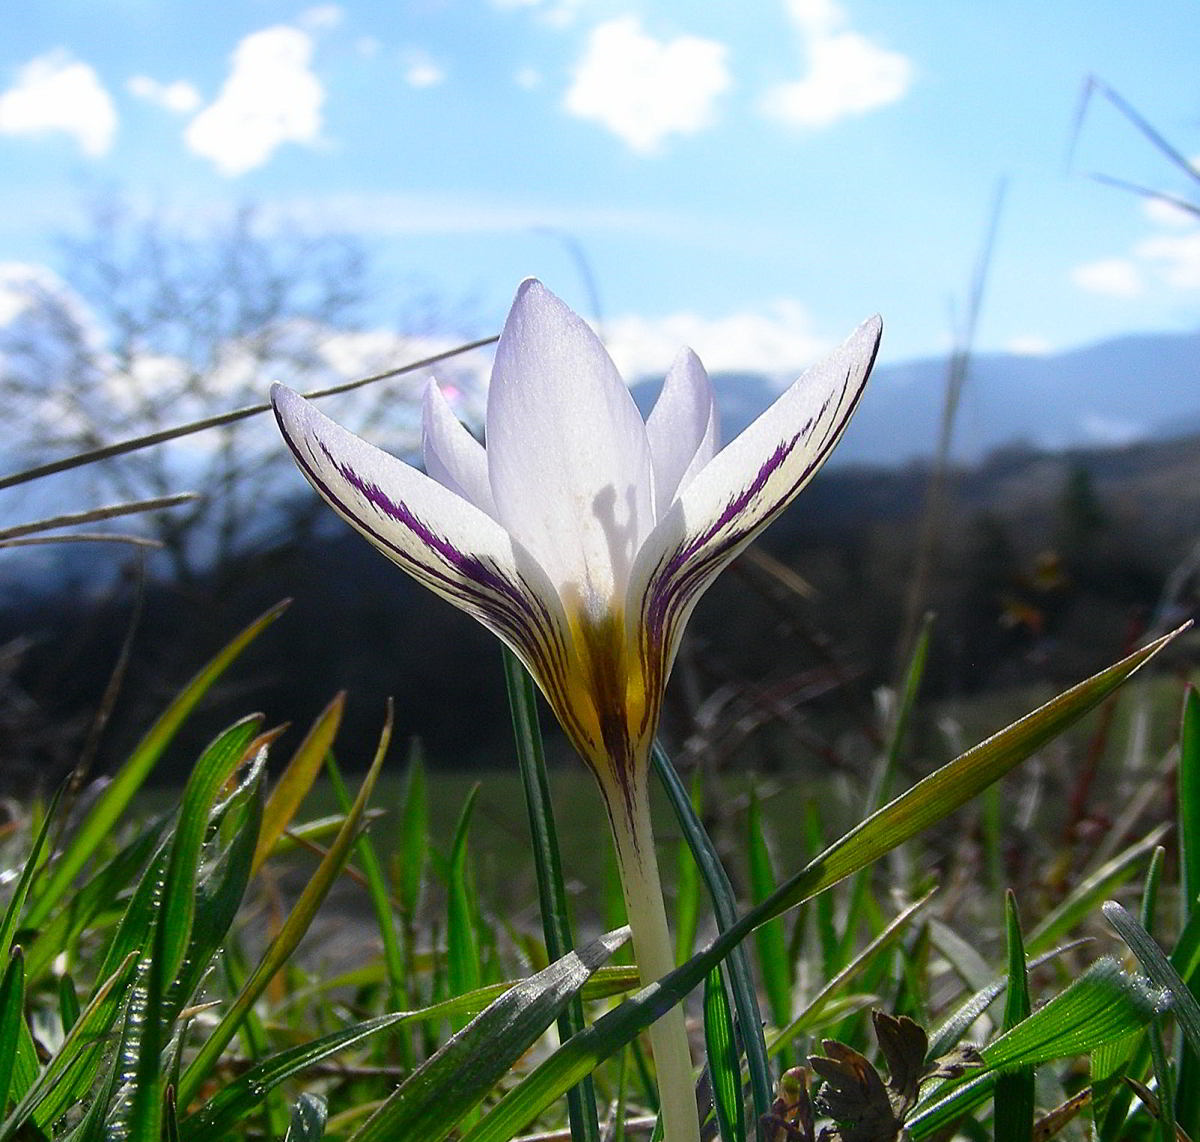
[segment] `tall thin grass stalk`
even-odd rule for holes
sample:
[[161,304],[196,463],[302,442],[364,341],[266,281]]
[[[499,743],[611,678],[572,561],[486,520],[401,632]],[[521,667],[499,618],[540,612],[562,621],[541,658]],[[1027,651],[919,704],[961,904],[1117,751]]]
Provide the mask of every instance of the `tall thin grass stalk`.
[[955,336],[955,346],[948,363],[945,392],[937,442],[920,523],[912,572],[910,576],[901,634],[896,646],[897,676],[907,668],[922,615],[927,608],[930,578],[936,559],[947,506],[950,457],[955,424],[963,390],[968,377],[974,343],[992,261],[1006,192],[1006,182],[1001,180],[995,189],[980,251],[973,273],[965,317]]

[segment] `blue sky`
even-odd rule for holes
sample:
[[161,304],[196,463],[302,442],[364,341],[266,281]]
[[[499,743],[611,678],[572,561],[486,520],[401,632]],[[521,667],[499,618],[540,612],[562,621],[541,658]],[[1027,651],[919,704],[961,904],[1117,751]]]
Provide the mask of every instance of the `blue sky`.
[[1200,154],[1200,8],[1195,3],[1100,0],[934,0],[901,4],[872,0],[348,0],[334,5],[265,0],[48,0],[10,10],[0,51],[0,262],[56,264],[53,234],[71,226],[88,194],[105,187],[139,200],[208,211],[242,203],[359,235],[379,266],[380,313],[397,310],[414,275],[450,299],[472,296],[479,330],[497,328],[519,279],[535,274],[586,314],[591,304],[567,245],[578,242],[596,280],[605,330],[618,361],[629,373],[663,371],[680,342],[691,342],[712,369],[744,367],[789,374],[874,310],[884,315],[886,360],[943,351],[966,291],[998,180],[1008,186],[978,345],[985,349],[1058,350],[1131,330],[1194,328],[1200,309],[1200,225],[1087,178],[1092,170],[1182,193],[1189,184],[1106,103],[1093,102],[1068,168],[1068,139],[1085,78],[1093,73],[1126,96],[1188,156]]

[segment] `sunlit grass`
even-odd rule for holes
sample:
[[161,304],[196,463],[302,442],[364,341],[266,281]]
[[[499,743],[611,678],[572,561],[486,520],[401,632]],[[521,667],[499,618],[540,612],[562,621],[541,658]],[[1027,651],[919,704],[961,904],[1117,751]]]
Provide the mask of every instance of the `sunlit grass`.
[[[277,736],[252,718],[229,728],[197,761],[185,791],[173,798],[143,790],[153,763],[201,695],[271,623],[273,613],[237,637],[177,700],[83,816],[37,803],[1,843],[11,904],[0,937],[13,947],[0,987],[0,1089],[7,1092],[0,1136],[184,1138],[510,1138],[549,1130],[564,1138],[598,1137],[578,1115],[568,1127],[561,1095],[591,1073],[598,1123],[617,1115],[635,1135],[654,1122],[653,1069],[637,1038],[665,1002],[685,998],[697,1043],[707,1042],[723,1138],[806,1139],[806,1116],[850,1114],[834,1073],[875,1074],[894,1114],[919,1139],[963,1115],[995,1138],[1021,1137],[1052,1100],[1098,1122],[1102,1138],[1156,1138],[1155,1090],[1170,1089],[1174,1122],[1191,1122],[1198,1108],[1191,1011],[1172,989],[1200,974],[1200,922],[1179,893],[1179,861],[1153,866],[1149,816],[1097,873],[1098,845],[1055,868],[1061,815],[1052,803],[1027,829],[1046,828],[1045,849],[1030,857],[1006,922],[1002,885],[987,885],[989,836],[974,812],[945,815],[1039,748],[1081,754],[1095,735],[1095,716],[1058,735],[1108,696],[1144,654],[1104,673],[945,766],[858,828],[871,783],[723,774],[696,794],[714,826],[715,851],[663,789],[655,803],[663,860],[672,870],[681,835],[703,863],[718,853],[731,878],[725,886],[671,873],[673,910],[698,913],[697,952],[654,993],[638,994],[635,969],[619,966],[620,932],[596,944],[615,899],[598,799],[581,772],[559,768],[549,775],[566,892],[581,955],[548,967],[521,789],[516,775],[414,777],[419,760],[346,790],[338,770],[316,778],[341,711],[337,703],[269,783],[263,763]],[[1145,762],[1164,782],[1195,785],[1200,753],[1193,692],[1188,737],[1177,751],[1178,705]],[[741,1068],[725,986],[739,987],[745,969],[766,1015],[765,1054]],[[1102,932],[1101,904],[1117,893],[1129,907],[1116,921],[1151,979],[1139,982],[1111,933],[1105,946],[1071,946],[1077,931]],[[1011,950],[1018,932],[1029,956],[1030,1009],[1006,1007],[1002,998],[1025,959]],[[584,1021],[568,1047],[545,1037],[558,1012],[579,994]],[[890,795],[936,768],[900,743]],[[1121,706],[1158,708],[1174,684],[1152,679],[1123,691]],[[1026,1110],[999,1115],[1018,1072],[1036,1080]],[[1092,1088],[1092,1107],[1075,1060],[1090,1056],[1094,1074],[1131,1079]],[[776,938],[746,942],[747,960],[726,958],[750,930],[769,921]],[[1194,815],[1185,817],[1184,869],[1197,868]],[[799,1088],[779,1075],[819,1053]],[[1135,917],[1174,954],[1153,958]],[[254,857],[266,820],[278,839]],[[873,1044],[884,1033],[902,1036],[880,1056]],[[1109,744],[1106,764],[1119,769],[1123,747]],[[1028,781],[1019,768],[1002,797]],[[871,1010],[912,1020],[894,1026]],[[703,1013],[697,987],[709,979]]]

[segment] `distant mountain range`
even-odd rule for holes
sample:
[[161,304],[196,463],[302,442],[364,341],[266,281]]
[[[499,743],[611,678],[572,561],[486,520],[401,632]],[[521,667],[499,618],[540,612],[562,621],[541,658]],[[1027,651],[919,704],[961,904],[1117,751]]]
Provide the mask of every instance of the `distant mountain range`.
[[[1054,355],[985,354],[971,359],[955,428],[953,455],[962,462],[975,463],[997,449],[1019,444],[1042,450],[1118,446],[1153,439],[1164,439],[1200,431],[1200,331],[1192,333],[1130,335]],[[884,362],[876,369],[861,406],[831,462],[894,466],[932,455],[935,448],[945,392],[947,360],[930,358],[894,364]],[[772,402],[780,387],[763,374],[726,373],[713,377],[722,415],[722,439],[729,440]],[[661,379],[638,383],[633,391],[643,412],[651,407]]]

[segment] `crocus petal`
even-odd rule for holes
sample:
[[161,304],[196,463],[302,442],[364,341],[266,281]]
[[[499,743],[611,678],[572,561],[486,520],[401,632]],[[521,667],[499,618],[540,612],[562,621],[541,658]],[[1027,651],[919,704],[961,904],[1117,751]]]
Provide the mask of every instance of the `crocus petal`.
[[440,484],[456,493],[492,517],[497,517],[489,481],[487,457],[484,448],[457,419],[436,382],[430,379],[425,389],[423,407],[423,456],[426,473]]
[[499,341],[488,398],[486,443],[491,486],[500,523],[535,556],[557,587],[568,609],[601,618],[624,592],[633,558],[654,523],[651,464],[644,423],[606,351],[589,327],[537,281],[522,283]]
[[648,687],[664,685],[684,626],[694,604],[720,571],[788,504],[820,468],[841,435],[858,402],[876,354],[882,327],[877,317],[864,322],[838,349],[810,369],[752,424],[697,473],[644,544],[631,578],[628,613],[631,633],[640,638]]
[[646,422],[646,431],[654,467],[656,518],[661,518],[678,493],[715,454],[717,441],[717,411],[713,389],[707,373],[695,353],[686,348],[680,351],[667,374],[657,401]]
[[270,391],[281,431],[303,474],[333,509],[389,558],[423,584],[484,624],[514,650],[537,680],[570,734],[587,738],[587,731],[572,724],[572,707],[567,698],[569,683],[578,673],[568,627],[555,590],[538,564],[495,520],[451,490],[337,425],[292,391],[276,383]]

